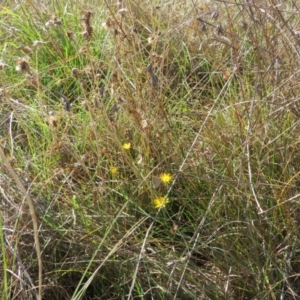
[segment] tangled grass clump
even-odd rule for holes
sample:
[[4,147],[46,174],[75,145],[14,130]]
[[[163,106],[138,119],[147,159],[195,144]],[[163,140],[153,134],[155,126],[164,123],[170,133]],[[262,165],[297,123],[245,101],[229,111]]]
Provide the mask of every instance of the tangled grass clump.
[[300,48],[297,16],[300,12],[294,1],[274,1],[230,2],[212,1],[175,3],[152,0],[144,2],[130,0],[89,4],[78,1],[72,7],[68,1],[28,1],[17,3],[4,2],[1,7],[0,107],[0,188],[1,295],[1,299],[208,299],[298,299],[300,292],[299,269],[299,132],[299,58]]

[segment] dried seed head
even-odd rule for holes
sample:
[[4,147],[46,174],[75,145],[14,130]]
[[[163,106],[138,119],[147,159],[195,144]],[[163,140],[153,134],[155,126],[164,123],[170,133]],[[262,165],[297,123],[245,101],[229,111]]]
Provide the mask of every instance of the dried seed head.
[[75,78],[79,78],[80,74],[80,71],[76,68],[72,68],[72,74]]
[[118,12],[121,17],[125,16],[128,11],[126,8],[121,8]]
[[39,83],[38,82],[38,78],[35,76],[28,74],[26,74],[26,77],[27,81],[30,85],[34,87],[38,87]]
[[25,53],[29,55],[33,52],[32,48],[31,48],[28,46],[22,46],[17,49],[20,49]]
[[92,13],[89,11],[87,11],[84,15],[82,19],[82,21],[86,22],[84,23],[89,23],[90,21],[90,20]]
[[16,70],[22,73],[27,72],[30,74],[30,67],[28,62],[26,58],[18,58],[17,63]]
[[89,10],[88,12],[86,12],[82,19],[82,22],[83,20],[85,30],[84,31],[82,34],[83,34],[84,39],[89,40],[91,37],[93,32],[93,28],[90,23],[90,19],[92,14]]
[[106,29],[107,30],[113,29],[112,28],[115,23],[114,20],[110,17],[108,17],[106,21],[102,23],[102,27]]

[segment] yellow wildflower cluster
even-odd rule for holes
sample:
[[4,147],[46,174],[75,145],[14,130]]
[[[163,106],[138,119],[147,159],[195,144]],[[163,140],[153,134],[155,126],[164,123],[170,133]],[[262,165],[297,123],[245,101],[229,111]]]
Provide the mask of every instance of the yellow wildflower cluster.
[[124,150],[130,150],[131,146],[131,144],[129,141],[128,143],[124,143],[122,147],[123,147]]
[[161,182],[165,184],[167,184],[171,182],[173,178],[173,176],[169,173],[162,173],[159,178],[160,178]]
[[160,197],[153,200],[154,207],[160,209],[158,208],[162,208],[166,207],[166,204],[170,202],[168,198],[164,196],[165,197]]
[[111,174],[114,175],[118,174],[118,168],[114,167],[111,167],[110,170]]

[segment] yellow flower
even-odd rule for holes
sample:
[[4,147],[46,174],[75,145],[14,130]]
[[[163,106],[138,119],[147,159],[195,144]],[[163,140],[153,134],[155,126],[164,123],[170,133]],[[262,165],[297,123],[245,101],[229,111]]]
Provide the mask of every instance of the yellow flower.
[[114,167],[112,167],[111,166],[110,171],[112,175],[116,175],[118,172],[118,168]]
[[128,143],[124,143],[123,145],[123,149],[125,150],[129,150],[131,148],[131,144],[129,141]]
[[170,173],[162,173],[160,176],[161,183],[162,182],[166,184],[170,183],[172,181],[173,177]]
[[153,202],[155,208],[163,208],[167,205],[166,204],[170,202],[168,198],[166,197],[161,197],[154,199]]

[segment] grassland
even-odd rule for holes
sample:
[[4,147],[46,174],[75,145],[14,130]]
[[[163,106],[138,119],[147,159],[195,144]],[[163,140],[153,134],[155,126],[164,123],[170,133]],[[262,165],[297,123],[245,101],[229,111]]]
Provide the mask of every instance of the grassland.
[[4,300],[22,299],[91,299],[245,299],[300,299],[300,241],[299,237],[300,213],[300,121],[300,42],[299,5],[293,0],[237,1],[85,1],[28,1],[2,1],[0,8],[0,159],[0,243],[1,247],[0,298]]

